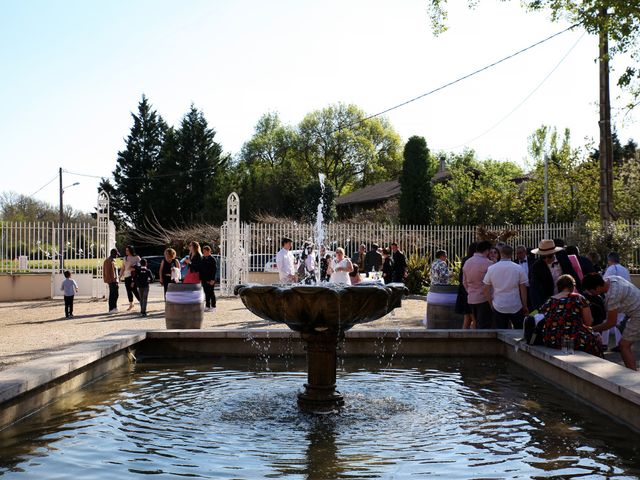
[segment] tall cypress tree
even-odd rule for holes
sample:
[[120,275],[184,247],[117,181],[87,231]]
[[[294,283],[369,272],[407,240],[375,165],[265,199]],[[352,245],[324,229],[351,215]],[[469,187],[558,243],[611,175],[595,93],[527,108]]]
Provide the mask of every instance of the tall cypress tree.
[[138,113],[132,113],[133,125],[130,132],[125,141],[125,149],[119,152],[113,176],[114,180],[113,202],[128,223],[134,226],[139,226],[152,213],[155,196],[152,189],[152,182],[158,168],[161,149],[167,127],[163,119],[152,107],[144,94],[138,106]]
[[[227,157],[222,154],[222,148],[220,144],[214,141],[215,131],[209,127],[203,114],[192,105],[190,109],[181,122],[180,127],[175,133],[175,143],[173,152],[167,152],[171,157],[171,165],[175,170],[176,175],[173,182],[174,193],[172,197],[173,207],[173,218],[178,225],[205,222],[209,220],[210,202],[216,198],[216,181],[219,173],[227,161]],[[166,170],[166,165],[162,170]]]
[[412,136],[405,145],[403,154],[404,158],[400,180],[401,192],[399,203],[400,209],[400,220],[403,224],[422,225],[430,224],[432,217],[432,188],[431,181],[433,173],[426,141],[422,136]]

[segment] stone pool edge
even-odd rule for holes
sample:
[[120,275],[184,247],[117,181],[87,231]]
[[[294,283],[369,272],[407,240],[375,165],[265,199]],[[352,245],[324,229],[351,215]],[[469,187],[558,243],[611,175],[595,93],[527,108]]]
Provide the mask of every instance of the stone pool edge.
[[[49,355],[0,372],[0,430],[44,407],[62,395],[81,388],[105,375],[112,370],[135,360],[135,355],[151,358],[158,356],[171,358],[209,356],[286,355],[303,355],[302,342],[290,330],[123,330]],[[520,342],[520,333],[509,330],[495,330],[473,331],[466,330],[384,329],[355,329],[347,332],[342,356],[374,356],[379,354],[415,357],[442,356],[500,356],[509,359],[589,405],[640,432],[640,374],[609,361],[580,352],[568,356],[549,348],[529,346]]]

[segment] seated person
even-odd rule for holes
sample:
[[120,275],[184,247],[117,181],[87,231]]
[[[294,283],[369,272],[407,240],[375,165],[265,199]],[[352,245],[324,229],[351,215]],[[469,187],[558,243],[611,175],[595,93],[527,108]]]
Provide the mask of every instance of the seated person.
[[580,350],[603,358],[603,350],[600,337],[595,334],[591,327],[593,321],[589,304],[583,296],[573,292],[576,284],[572,276],[568,275],[561,275],[556,282],[558,293],[550,297],[540,308],[540,313],[544,314],[543,339],[543,345],[548,347],[561,349],[564,337],[568,337],[573,340],[575,350]]
[[590,308],[592,317],[592,326],[596,326],[604,322],[606,319],[607,314],[604,299],[602,295],[599,295],[591,291],[586,290],[582,293],[589,303]]

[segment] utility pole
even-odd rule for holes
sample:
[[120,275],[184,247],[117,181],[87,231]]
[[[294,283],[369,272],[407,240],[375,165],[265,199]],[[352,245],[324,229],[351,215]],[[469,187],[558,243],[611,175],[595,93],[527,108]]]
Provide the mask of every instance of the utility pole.
[[608,32],[607,28],[608,14],[606,7],[602,7],[599,12],[600,23],[599,30],[599,108],[600,112],[599,127],[600,134],[599,153],[600,179],[600,199],[599,203],[600,217],[602,225],[618,217],[613,205],[613,155],[611,127],[611,107],[610,100]]
[[60,272],[64,271],[64,267],[63,248],[64,250],[63,241],[63,223],[64,219],[63,212],[63,192],[62,173],[62,169],[60,166],[59,171],[59,246],[60,246],[59,250]]
[[549,156],[545,152],[544,159],[544,196],[543,194],[544,202],[544,238],[549,238],[548,215],[548,170]]
[[61,226],[62,224],[64,219],[63,214],[63,187],[62,172],[62,168],[59,168],[59,222]]

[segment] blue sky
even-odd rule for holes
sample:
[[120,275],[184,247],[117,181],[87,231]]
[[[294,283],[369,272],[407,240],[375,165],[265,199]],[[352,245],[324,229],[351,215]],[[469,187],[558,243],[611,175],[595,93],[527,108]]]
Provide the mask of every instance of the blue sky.
[[[169,124],[177,124],[192,102],[203,110],[225,151],[236,154],[262,114],[276,110],[286,123],[297,124],[306,113],[338,102],[355,103],[368,113],[376,113],[454,79],[563,29],[567,24],[551,22],[544,14],[524,12],[517,2],[482,1],[476,9],[468,10],[462,1],[452,2],[448,32],[436,38],[431,33],[425,0],[382,1],[378,0],[327,0],[320,2],[286,0],[184,1],[0,1],[0,65],[4,66],[0,81],[0,157],[5,174],[0,177],[0,190],[31,194],[56,175],[58,168],[96,176],[109,176],[131,125],[131,114],[144,92]],[[543,123],[571,130],[575,146],[583,145],[586,138],[597,137],[597,39],[578,31],[567,33],[493,69],[386,115],[405,141],[411,135],[424,135],[431,149],[462,150],[465,146],[475,149],[481,158],[509,159],[527,165],[527,137]],[[65,192],[65,201],[75,208],[91,211],[95,201],[98,179],[65,175],[64,184],[81,183]],[[635,119],[618,115],[616,124],[623,142],[630,137],[640,140],[640,130]],[[482,136],[532,92],[571,49],[571,53],[533,95],[500,125]],[[34,197],[57,204],[57,180]]]

